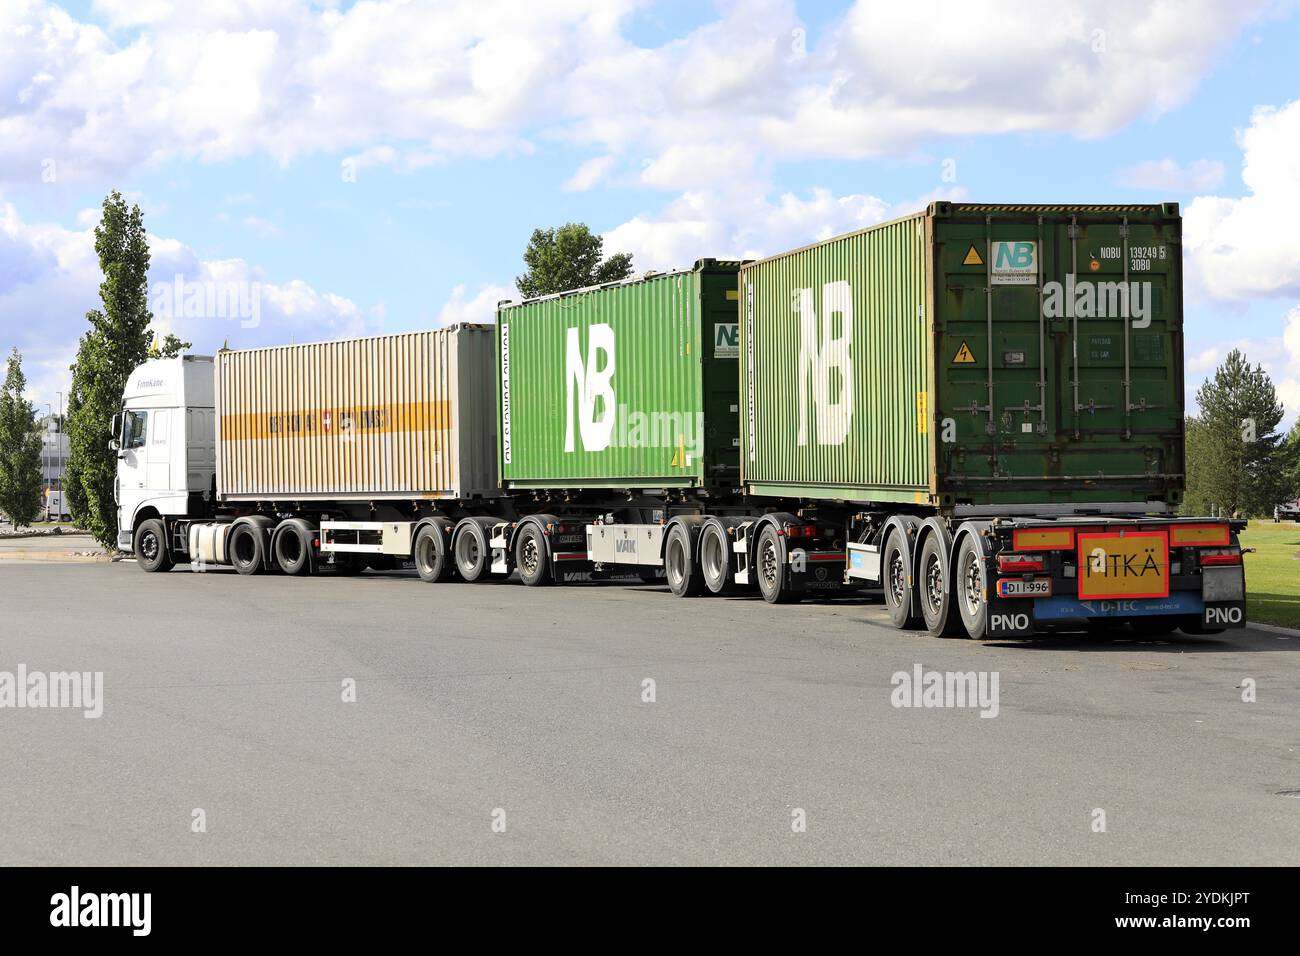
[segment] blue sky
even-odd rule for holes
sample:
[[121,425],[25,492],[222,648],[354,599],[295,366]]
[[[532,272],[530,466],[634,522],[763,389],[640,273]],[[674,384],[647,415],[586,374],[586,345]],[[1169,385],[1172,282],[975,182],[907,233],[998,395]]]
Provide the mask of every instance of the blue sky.
[[629,0],[332,4],[266,0],[196,5],[153,0],[66,3],[18,0],[0,11],[0,343],[24,350],[35,400],[54,400],[97,288],[89,231],[104,193],[116,187],[141,204],[155,242],[156,279],[239,280],[258,286],[262,312],[254,328],[222,315],[163,319],[202,350],[423,327],[457,319],[490,319],[490,304],[509,292],[532,228],[582,220],[606,236],[608,251],[633,251],[638,269],[688,264],[696,257],[765,254],[872,223],[940,197],[984,201],[1180,201],[1187,219],[1189,393],[1233,344],[1270,368],[1293,417],[1300,404],[1300,246],[1284,221],[1300,222],[1300,20],[1292,3],[1190,0],[1186,3],[982,1],[928,4],[743,2],[642,4]]

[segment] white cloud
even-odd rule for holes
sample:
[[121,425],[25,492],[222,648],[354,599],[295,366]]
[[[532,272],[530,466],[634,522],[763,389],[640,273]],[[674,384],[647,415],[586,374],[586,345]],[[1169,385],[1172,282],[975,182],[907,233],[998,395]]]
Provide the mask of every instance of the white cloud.
[[1171,158],[1167,157],[1159,160],[1150,160],[1122,170],[1117,174],[1117,181],[1124,186],[1164,193],[1175,192],[1197,192],[1214,188],[1221,184],[1224,177],[1224,167],[1221,162],[1203,159],[1195,160],[1183,167]]
[[583,192],[591,189],[607,176],[615,161],[615,156],[600,156],[588,160],[582,163],[574,173],[561,187],[565,192]]
[[938,134],[962,135],[1063,130],[1086,137],[1108,134],[1142,116],[1156,116],[1184,102],[1219,53],[1249,19],[1266,7],[1263,2],[1132,3],[1125,0],[1077,0],[1047,4],[1032,0],[946,0],[940,3],[884,4],[858,0],[825,50],[811,55],[807,70],[820,78],[796,82],[785,101],[794,105],[787,113],[767,116],[762,127],[771,148],[794,153],[854,157],[878,155]]
[[521,297],[513,286],[483,284],[474,295],[467,296],[467,288],[464,284],[455,286],[451,295],[439,312],[438,324],[444,326],[463,322],[478,323],[494,323],[497,303],[503,300],[517,300]]
[[631,252],[637,271],[685,268],[701,257],[753,259],[816,242],[925,209],[928,203],[937,200],[962,201],[966,191],[961,187],[941,188],[914,200],[891,203],[870,194],[837,195],[823,187],[814,187],[801,195],[789,191],[772,197],[770,185],[757,178],[745,178],[737,188],[719,188],[683,193],[658,213],[638,215],[603,234],[605,253]]
[[1300,305],[1291,308],[1284,320],[1281,352],[1270,352],[1271,366],[1266,364],[1274,381],[1280,399],[1285,405],[1288,420],[1293,422],[1300,411]]
[[1294,305],[1281,318],[1281,334],[1258,338],[1240,338],[1222,341],[1186,357],[1187,397],[1189,408],[1195,404],[1195,394],[1201,383],[1211,375],[1233,349],[1241,350],[1250,364],[1262,366],[1268,374],[1285,409],[1282,428],[1289,428],[1300,413],[1300,305]]
[[[322,151],[405,170],[447,156],[528,152],[535,138],[559,137],[600,150],[568,183],[573,190],[596,183],[618,157],[651,156],[646,181],[672,189],[694,189],[725,173],[728,152],[764,157],[860,157],[909,151],[929,138],[986,133],[1054,130],[1095,137],[1180,104],[1266,0],[1164,2],[1123,0],[946,0],[938,4],[884,4],[862,0],[811,38],[791,0],[744,0],[722,5],[719,18],[658,46],[638,48],[621,29],[639,0],[568,0],[559,4],[482,0],[373,1],[346,6],[279,0],[225,5],[103,0],[93,8],[112,28],[79,21],[45,0],[0,6],[0,101],[12,104],[0,118],[0,179],[37,179],[43,158],[56,158],[61,179],[115,171],[176,157],[215,161],[261,153],[282,162]],[[671,148],[694,143],[691,158]]]
[[[155,313],[155,330],[174,333],[194,343],[194,352],[212,352],[228,340],[232,348],[371,334],[382,330],[382,309],[365,312],[348,298],[317,290],[301,280],[273,283],[260,269],[242,259],[205,260],[179,239],[151,235],[150,305]],[[55,223],[25,223],[11,202],[0,205],[0,347],[17,346],[24,356],[30,396],[40,402],[57,402],[56,391],[66,393],[78,341],[86,329],[85,312],[101,306],[98,289],[102,278],[95,249],[93,229],[98,220],[97,209],[78,215],[78,229],[68,229]],[[201,289],[239,289],[258,306],[255,318],[232,307],[187,315],[185,307],[171,308],[178,296],[167,295],[168,309],[158,309],[163,286],[174,286],[179,276],[183,289],[197,286]]]
[[1300,296],[1300,243],[1295,240],[1294,223],[1300,220],[1300,99],[1279,108],[1268,106],[1256,108],[1250,126],[1238,135],[1243,154],[1242,178],[1249,194],[1240,198],[1201,196],[1194,199],[1184,214],[1184,240],[1191,267],[1187,272],[1192,291],[1219,299],[1239,299],[1261,295]]

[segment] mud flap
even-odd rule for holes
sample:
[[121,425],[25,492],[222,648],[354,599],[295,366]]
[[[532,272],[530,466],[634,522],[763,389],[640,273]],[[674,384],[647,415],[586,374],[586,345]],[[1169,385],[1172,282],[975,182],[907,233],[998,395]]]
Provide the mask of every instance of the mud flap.
[[987,624],[986,631],[988,637],[1027,637],[1033,635],[1035,628],[1034,603],[1033,599],[1001,599],[990,592],[986,618]]
[[1206,604],[1201,617],[1201,622],[1204,627],[1218,629],[1244,628],[1246,624],[1246,611],[1244,602],[1216,602]]

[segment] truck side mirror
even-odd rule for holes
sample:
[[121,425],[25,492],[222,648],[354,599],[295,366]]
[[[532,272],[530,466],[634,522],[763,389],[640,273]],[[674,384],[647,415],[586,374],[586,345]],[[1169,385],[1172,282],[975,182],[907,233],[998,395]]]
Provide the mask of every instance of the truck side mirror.
[[[116,413],[112,416],[111,423],[111,435],[114,440],[120,439],[122,432],[122,423],[123,417],[121,413]],[[110,442],[110,448],[115,448],[114,444]]]

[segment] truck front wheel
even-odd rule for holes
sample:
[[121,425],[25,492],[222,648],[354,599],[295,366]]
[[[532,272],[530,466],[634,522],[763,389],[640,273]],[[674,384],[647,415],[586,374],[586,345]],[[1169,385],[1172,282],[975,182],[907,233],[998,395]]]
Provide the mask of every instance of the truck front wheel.
[[149,519],[141,523],[134,536],[134,550],[138,565],[146,572],[158,572],[170,570],[175,565],[168,551],[165,524],[161,519]]

